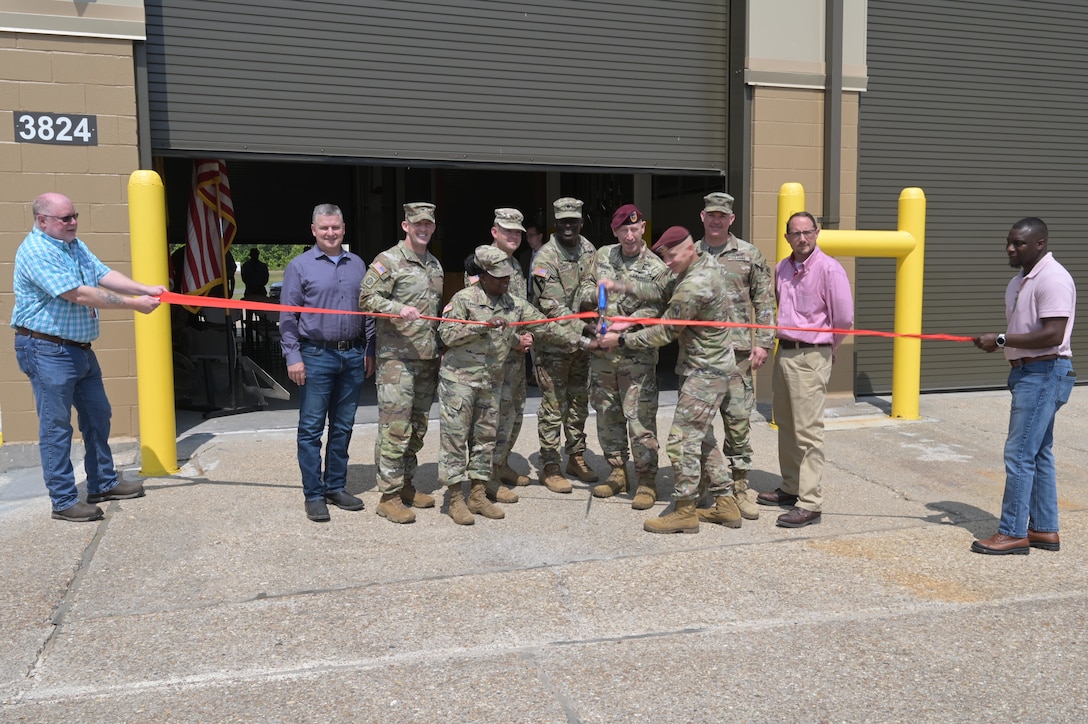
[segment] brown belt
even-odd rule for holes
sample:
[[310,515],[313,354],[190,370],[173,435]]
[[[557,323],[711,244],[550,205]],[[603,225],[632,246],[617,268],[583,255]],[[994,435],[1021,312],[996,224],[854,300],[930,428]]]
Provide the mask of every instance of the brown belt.
[[1056,360],[1060,358],[1060,355],[1056,354],[1051,354],[1033,357],[1027,357],[1009,360],[1011,367],[1018,367],[1030,363]]
[[778,342],[781,349],[817,348],[831,347],[831,343],[815,343],[805,342],[783,339],[779,339]]
[[58,344],[77,347],[84,350],[88,350],[92,347],[90,342],[79,342],[55,336],[42,333],[25,328],[16,326],[15,330],[17,334]]

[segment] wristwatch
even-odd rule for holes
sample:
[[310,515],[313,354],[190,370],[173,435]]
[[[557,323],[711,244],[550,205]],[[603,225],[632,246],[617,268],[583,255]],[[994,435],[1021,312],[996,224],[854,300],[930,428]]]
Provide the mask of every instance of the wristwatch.
[[1003,333],[999,333],[996,338],[996,344],[998,348],[1004,348],[1006,344],[1006,335]]
[[618,338],[618,346],[620,347],[624,347],[626,346],[625,335],[621,333]]

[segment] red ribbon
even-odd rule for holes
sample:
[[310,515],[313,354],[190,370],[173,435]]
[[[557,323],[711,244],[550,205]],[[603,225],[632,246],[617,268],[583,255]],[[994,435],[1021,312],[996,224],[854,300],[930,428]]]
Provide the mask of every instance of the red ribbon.
[[[924,334],[885,332],[871,330],[794,327],[699,320],[666,320],[655,318],[610,317],[607,322],[628,322],[642,325],[665,324],[681,326],[692,326],[729,327],[810,332],[829,332],[835,334],[892,338],[899,337],[926,340],[969,342],[974,339],[969,336],[942,334]],[[320,308],[292,306],[244,299],[240,300],[180,294],[166,291],[159,298],[161,302],[192,307],[208,307],[257,311],[332,314],[347,314],[399,319],[401,315],[358,311],[333,310]],[[544,320],[512,322],[509,326],[523,326],[578,319],[597,319],[599,313],[588,311]],[[420,319],[435,321],[448,321],[469,324],[486,325],[487,321],[465,320],[421,315]]]

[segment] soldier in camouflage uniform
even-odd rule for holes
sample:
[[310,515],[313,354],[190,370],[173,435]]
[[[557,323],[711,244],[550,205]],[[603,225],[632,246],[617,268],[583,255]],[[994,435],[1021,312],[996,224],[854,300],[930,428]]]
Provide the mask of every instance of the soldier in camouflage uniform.
[[[439,478],[449,489],[449,516],[460,525],[474,524],[473,513],[496,519],[504,518],[503,511],[489,502],[486,491],[492,478],[502,382],[507,357],[525,343],[526,327],[508,327],[513,322],[543,319],[540,313],[525,301],[508,294],[513,270],[505,252],[494,246],[477,247],[474,257],[478,282],[456,292],[441,315],[449,320],[487,321],[486,326],[445,320],[439,326],[439,336],[447,348],[441,364],[439,387],[441,427],[441,447],[439,459]],[[586,349],[590,341],[552,324],[533,326],[533,332],[557,349]],[[471,485],[467,506],[463,494],[463,483],[467,480]]]
[[[553,492],[571,493],[571,485],[560,473],[560,434],[562,428],[566,437],[565,452],[569,455],[566,472],[585,482],[596,482],[598,478],[585,462],[586,436],[584,430],[588,412],[589,355],[581,352],[572,354],[540,344],[536,350],[536,374],[541,397],[537,423],[540,448],[540,482]],[[557,230],[537,253],[531,272],[531,300],[546,317],[554,318],[580,312],[580,282],[588,271],[596,247],[580,234],[583,201],[564,196],[553,203]],[[584,324],[578,319],[562,323],[573,333],[580,334]]]
[[[655,503],[659,445],[657,434],[658,389],[656,371],[658,352],[656,347],[636,349],[627,347],[607,353],[594,354],[591,359],[591,401],[596,412],[598,436],[603,454],[611,467],[611,473],[605,481],[591,490],[595,497],[605,498],[627,492],[629,485],[627,467],[629,452],[633,455],[638,487],[632,505],[635,510],[649,509]],[[599,298],[598,281],[604,279],[656,287],[661,300],[667,299],[673,280],[672,273],[648,247],[643,239],[646,225],[638,208],[628,203],[613,214],[611,226],[618,243],[600,248],[595,254],[589,273],[583,280],[582,300],[598,306]],[[616,292],[607,296],[606,317],[660,317],[665,302],[646,302],[635,295]],[[616,322],[611,329],[629,334],[638,329],[627,322]]]
[[425,433],[437,383],[438,357],[437,323],[419,318],[437,316],[443,287],[444,273],[441,264],[426,248],[435,231],[435,207],[432,203],[404,204],[405,220],[401,223],[407,238],[377,256],[365,275],[360,290],[359,305],[362,310],[394,315],[398,318],[376,318],[377,366],[376,379],[379,413],[379,428],[375,448],[381,501],[375,512],[395,523],[412,523],[416,518],[410,507],[426,508],[435,506],[434,498],[415,490],[412,480]]
[[[529,478],[514,471],[509,464],[509,455],[520,434],[524,412],[527,391],[526,374],[526,355],[532,344],[532,335],[528,329],[520,328],[521,342],[507,357],[503,371],[502,390],[495,447],[494,476],[487,489],[487,496],[493,502],[516,503],[519,499],[516,493],[501,485],[525,486],[529,484]],[[521,245],[524,216],[517,209],[501,208],[495,210],[495,217],[491,232],[494,246],[505,253],[511,270],[508,293],[523,300],[527,299],[527,284],[519,263],[512,257]],[[478,282],[478,276],[472,275],[466,270],[464,285],[468,287]]]
[[[710,489],[716,500],[715,516],[709,519],[731,527],[741,527],[741,518],[733,494],[732,480],[727,476],[724,457],[714,438],[713,424],[736,368],[730,335],[725,327],[650,325],[633,333],[609,332],[590,346],[605,349],[658,347],[679,339],[679,354],[676,371],[680,379],[680,389],[666,449],[673,466],[675,485],[675,508],[670,514],[644,521],[644,530],[656,533],[698,533],[700,517],[696,512],[700,480],[704,472],[709,475]],[[661,319],[727,321],[729,312],[724,274],[720,266],[712,257],[697,250],[687,229],[674,226],[667,230],[654,247],[678,279]],[[610,281],[605,284],[611,291],[630,292],[633,286]]]
[[755,246],[735,236],[728,231],[735,218],[732,208],[734,197],[722,192],[715,192],[704,196],[704,210],[700,213],[706,235],[697,244],[698,249],[716,258],[723,268],[728,283],[729,321],[736,323],[768,325],[754,330],[748,328],[738,327],[730,328],[738,370],[731,378],[729,388],[721,408],[725,431],[723,449],[731,471],[737,503],[743,517],[750,520],[759,519],[758,507],[748,495],[748,474],[751,467],[750,418],[755,404],[752,371],[762,366],[767,360],[774,341],[775,300],[771,270],[764,256]]

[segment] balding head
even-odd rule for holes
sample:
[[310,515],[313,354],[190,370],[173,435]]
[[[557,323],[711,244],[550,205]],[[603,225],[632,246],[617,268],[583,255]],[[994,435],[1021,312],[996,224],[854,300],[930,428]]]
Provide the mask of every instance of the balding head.
[[72,206],[71,200],[66,196],[62,194],[53,192],[48,192],[40,195],[35,199],[32,205],[32,210],[35,217],[41,214],[55,214],[58,207],[68,207]]

